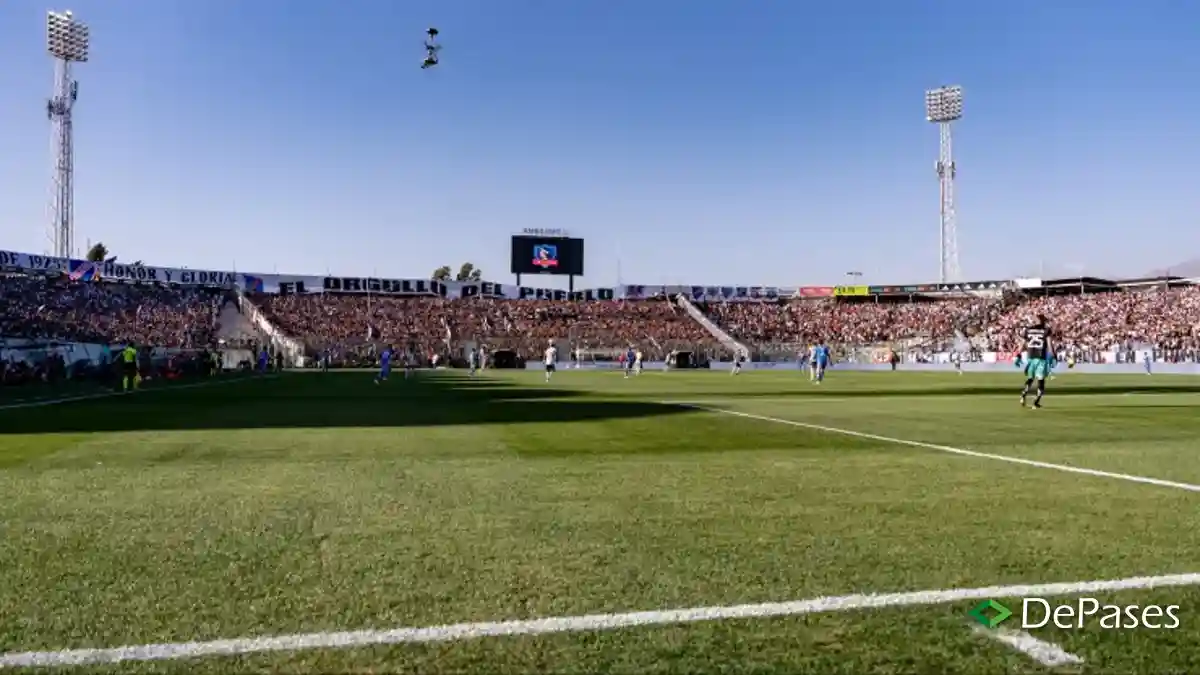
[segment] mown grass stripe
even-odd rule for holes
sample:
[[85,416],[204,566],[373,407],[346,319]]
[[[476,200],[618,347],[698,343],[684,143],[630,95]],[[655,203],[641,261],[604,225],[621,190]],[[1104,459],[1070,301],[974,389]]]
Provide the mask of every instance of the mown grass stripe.
[[26,652],[0,655],[0,668],[29,667],[58,667],[133,661],[173,660],[209,656],[228,656],[259,653],[417,643],[445,642],[486,637],[530,635],[605,630],[722,620],[764,618],[913,606],[926,606],[995,598],[1042,597],[1200,585],[1200,573],[1135,577],[1126,579],[930,590],[909,592],[818,597],[799,601],[544,618],[540,619],[456,624],[416,628],[328,632],[176,643],[148,644],[113,648]]

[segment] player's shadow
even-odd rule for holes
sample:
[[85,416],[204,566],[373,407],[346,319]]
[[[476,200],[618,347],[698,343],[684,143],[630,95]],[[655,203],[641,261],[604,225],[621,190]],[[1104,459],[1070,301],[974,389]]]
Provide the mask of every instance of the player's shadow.
[[408,381],[400,374],[377,386],[368,372],[295,374],[171,390],[171,385],[162,385],[161,390],[76,401],[53,405],[0,409],[0,435],[13,434],[178,430],[423,427],[568,422],[628,419],[696,413],[677,405],[599,397],[584,391],[555,388],[533,372],[527,380],[470,379],[461,374],[422,373]]

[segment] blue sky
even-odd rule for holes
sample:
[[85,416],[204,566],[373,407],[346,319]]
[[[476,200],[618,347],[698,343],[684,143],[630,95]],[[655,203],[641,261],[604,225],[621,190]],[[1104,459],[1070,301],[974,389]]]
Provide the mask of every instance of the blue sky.
[[[76,238],[106,243],[122,260],[198,268],[419,277],[440,265],[474,261],[490,280],[509,282],[507,236],[524,227],[563,227],[587,239],[587,286],[629,283],[816,285],[846,283],[845,271],[862,270],[864,283],[932,282],[937,276],[937,130],[923,118],[923,89],[956,82],[966,89],[966,118],[956,127],[960,263],[967,280],[1062,272],[1133,275],[1200,255],[1195,169],[1199,152],[1200,3],[1151,0],[1020,0],[1012,2],[733,0],[441,0],[430,2],[295,0],[76,0],[69,8],[92,26],[92,61],[78,68]],[[52,63],[44,51],[44,2],[4,0],[0,10],[0,248],[43,253],[50,170],[49,129],[43,106],[52,84]],[[442,29],[443,66],[420,71],[422,31],[430,24]]]

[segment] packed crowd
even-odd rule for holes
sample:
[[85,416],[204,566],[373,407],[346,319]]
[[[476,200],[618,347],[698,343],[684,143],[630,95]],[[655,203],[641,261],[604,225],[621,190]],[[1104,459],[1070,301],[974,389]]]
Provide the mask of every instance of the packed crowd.
[[[698,307],[735,338],[750,345],[803,345],[818,341],[841,345],[876,345],[907,340],[942,346],[966,340],[977,351],[1016,351],[1018,330],[1042,313],[1050,319],[1060,345],[1085,352],[1154,348],[1166,359],[1200,357],[1200,287],[1038,297],[1015,295],[901,302],[876,302],[866,298],[706,304]],[[581,302],[375,297],[330,294],[278,295],[257,294],[251,298],[283,333],[302,340],[311,351],[357,354],[385,343],[411,347],[426,355],[456,353],[463,343],[472,342],[514,351],[526,359],[537,358],[549,340],[570,342],[572,349],[619,350],[634,344],[651,359],[661,359],[672,350],[716,352],[719,345],[703,326],[668,299]],[[213,345],[219,310],[228,297],[225,292],[193,288],[91,283],[39,277],[0,276],[0,337],[197,348]]]
[[550,339],[569,341],[574,346],[614,349],[634,343],[653,358],[661,358],[674,349],[717,348],[714,340],[702,326],[667,300],[566,302],[556,301],[370,297],[343,295],[262,295],[251,298],[274,324],[288,334],[303,340],[310,351],[329,351],[335,359],[381,343],[410,346],[423,354],[449,354],[462,342],[484,343],[494,350],[509,349],[527,359],[538,357]]
[[1164,353],[1162,358],[1173,359],[1177,353],[1200,354],[1200,287],[1180,288],[1039,297],[1017,296],[986,298],[963,298],[895,304],[887,302],[797,301],[774,304],[744,303],[716,303],[703,307],[710,317],[735,337],[752,344],[804,345],[819,341],[842,345],[864,345],[924,340],[944,347],[954,342],[968,341],[973,348],[985,351],[1017,351],[1020,328],[1031,324],[1040,313],[1048,318],[1061,346],[1091,353],[1152,347]]
[[40,277],[0,276],[0,336],[8,338],[51,339],[91,343],[130,343],[160,347],[199,348],[207,346],[213,341],[217,312],[224,297],[222,293],[205,289],[77,282],[61,277],[56,279]]
[[807,300],[772,304],[750,303],[713,303],[703,307],[708,316],[737,338],[753,344],[805,345],[822,341],[834,344],[873,344],[920,337],[945,339],[978,333],[1002,314],[1003,304],[1000,299],[970,299],[896,303],[850,302],[839,300]]
[[1061,345],[1089,352],[1154,348],[1162,352],[1160,358],[1171,361],[1181,357],[1191,360],[1200,349],[1200,286],[1135,292],[1120,292],[1035,298],[1015,305],[988,325],[983,337],[990,348],[999,351],[1015,351],[1018,347],[1016,337],[1021,327],[1030,323],[1041,313],[1049,318]]

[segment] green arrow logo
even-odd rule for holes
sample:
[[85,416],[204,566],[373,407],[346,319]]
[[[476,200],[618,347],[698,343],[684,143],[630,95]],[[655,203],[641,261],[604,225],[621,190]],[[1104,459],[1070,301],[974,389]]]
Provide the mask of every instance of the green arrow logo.
[[976,606],[967,613],[970,617],[987,628],[994,628],[1012,616],[1012,611],[995,600],[987,600]]

